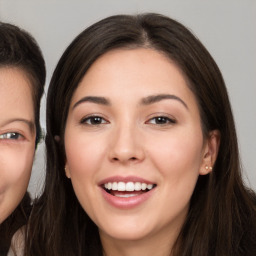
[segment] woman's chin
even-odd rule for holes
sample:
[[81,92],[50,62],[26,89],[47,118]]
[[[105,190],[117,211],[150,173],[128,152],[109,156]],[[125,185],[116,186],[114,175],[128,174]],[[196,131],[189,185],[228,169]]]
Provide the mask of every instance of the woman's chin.
[[144,230],[140,230],[136,229],[132,230],[133,229],[128,230],[120,229],[113,229],[109,232],[107,232],[100,230],[99,232],[101,239],[104,240],[104,239],[108,240],[110,239],[114,241],[115,240],[119,242],[128,242],[126,243],[142,240],[142,239],[147,237],[148,232]]

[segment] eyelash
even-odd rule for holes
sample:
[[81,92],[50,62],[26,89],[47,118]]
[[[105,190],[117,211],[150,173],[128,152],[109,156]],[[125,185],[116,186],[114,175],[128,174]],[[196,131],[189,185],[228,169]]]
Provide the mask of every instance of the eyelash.
[[23,139],[24,137],[24,136],[17,132],[9,132],[1,134],[0,135],[0,140],[16,140]]
[[[175,124],[176,122],[176,120],[166,116],[158,116],[154,117],[150,119],[145,123],[147,123],[155,125],[166,126],[164,125]],[[156,121],[154,122],[156,123],[152,123],[152,120]],[[156,122],[161,122],[159,123]]]
[[[108,123],[108,121],[106,121],[103,117],[95,115],[95,116],[93,115],[91,116],[89,116],[84,118],[79,122],[82,124],[94,126],[97,126]],[[97,121],[94,123],[92,122]]]
[[[82,119],[80,122],[82,124],[93,126],[98,126],[100,125],[109,123],[107,120],[100,116],[94,115],[96,116],[92,115],[94,116],[89,116]],[[157,116],[152,118],[147,121],[146,120],[146,124],[150,124],[164,126],[170,124],[175,124],[176,122],[176,120],[166,116]],[[156,122],[152,123],[153,119]]]

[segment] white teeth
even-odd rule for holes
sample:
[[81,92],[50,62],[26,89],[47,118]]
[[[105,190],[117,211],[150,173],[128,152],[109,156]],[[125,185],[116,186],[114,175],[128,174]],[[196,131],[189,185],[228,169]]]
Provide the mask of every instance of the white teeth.
[[142,190],[146,190],[147,188],[147,184],[146,183],[142,183],[141,188]]
[[139,182],[136,182],[134,187],[135,191],[140,191],[142,186],[143,185]]
[[133,197],[137,195],[138,194],[117,194],[114,196],[118,197],[127,198],[129,197]]
[[125,185],[126,191],[134,191],[134,187],[135,187],[133,182],[130,182],[126,183],[126,187]]
[[123,182],[118,182],[117,186],[117,190],[120,191],[125,191],[126,187],[125,183]]
[[[105,189],[109,190],[120,191],[128,191],[130,192],[135,191],[139,191],[143,190],[143,191],[147,189],[150,190],[153,188],[153,184],[149,184],[138,182],[126,182],[128,183],[122,182],[109,182],[104,184]],[[119,195],[120,197],[122,196],[120,195]]]
[[147,187],[148,190],[151,190],[153,188],[153,184],[148,184]]
[[118,185],[117,182],[113,182],[112,185],[112,190],[117,190],[118,189]]

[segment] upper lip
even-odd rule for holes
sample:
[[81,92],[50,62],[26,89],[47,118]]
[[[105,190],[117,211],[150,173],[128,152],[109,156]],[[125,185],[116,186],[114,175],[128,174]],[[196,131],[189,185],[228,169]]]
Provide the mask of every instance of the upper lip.
[[124,183],[131,182],[137,182],[149,184],[156,184],[153,182],[140,177],[134,176],[125,176],[127,177],[121,176],[111,176],[113,177],[109,177],[100,181],[99,184],[100,186],[110,182],[112,183],[113,182],[126,182]]

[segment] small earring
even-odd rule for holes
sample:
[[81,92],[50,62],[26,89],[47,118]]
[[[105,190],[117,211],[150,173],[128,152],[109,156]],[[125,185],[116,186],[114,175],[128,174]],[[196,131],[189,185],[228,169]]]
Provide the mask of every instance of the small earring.
[[212,167],[210,166],[206,166],[205,169],[208,170],[212,170]]

